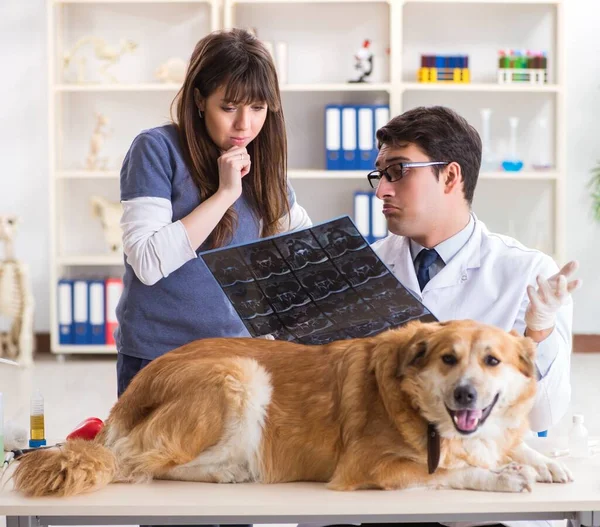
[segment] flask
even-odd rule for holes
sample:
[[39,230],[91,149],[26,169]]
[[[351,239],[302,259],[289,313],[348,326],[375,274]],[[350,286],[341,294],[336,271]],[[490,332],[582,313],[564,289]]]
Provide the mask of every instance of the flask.
[[589,457],[588,438],[588,432],[584,425],[584,416],[580,414],[573,414],[573,424],[569,434],[569,444],[570,456],[574,458],[582,458]]
[[44,400],[39,390],[38,390],[31,396],[30,419],[30,438],[29,445],[31,448],[35,448],[46,445],[45,433],[44,410]]

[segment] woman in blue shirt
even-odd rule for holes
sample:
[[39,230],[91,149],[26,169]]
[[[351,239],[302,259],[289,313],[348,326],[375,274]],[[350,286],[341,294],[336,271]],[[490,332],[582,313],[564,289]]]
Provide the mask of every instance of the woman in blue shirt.
[[121,172],[122,229],[125,258],[124,288],[117,310],[119,326],[115,334],[118,352],[118,394],[124,391],[135,374],[153,359],[191,341],[202,338],[249,336],[246,329],[198,253],[208,249],[247,242],[288,230],[310,226],[310,219],[295,200],[295,195],[286,178],[286,134],[276,70],[269,52],[254,36],[242,29],[213,32],[198,43],[192,55],[184,83],[174,102],[174,123],[141,132],[134,140],[125,158]]

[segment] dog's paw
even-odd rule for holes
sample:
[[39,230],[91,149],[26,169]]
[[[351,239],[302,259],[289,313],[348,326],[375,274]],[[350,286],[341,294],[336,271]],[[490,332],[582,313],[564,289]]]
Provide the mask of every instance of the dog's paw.
[[573,481],[573,476],[569,469],[562,463],[546,457],[543,461],[532,466],[536,472],[536,481],[547,483],[567,483]]
[[499,470],[495,472],[496,477],[495,484],[496,488],[493,490],[504,492],[520,492],[527,491],[531,492],[532,486],[536,479],[537,473],[532,467],[515,463],[510,463]]

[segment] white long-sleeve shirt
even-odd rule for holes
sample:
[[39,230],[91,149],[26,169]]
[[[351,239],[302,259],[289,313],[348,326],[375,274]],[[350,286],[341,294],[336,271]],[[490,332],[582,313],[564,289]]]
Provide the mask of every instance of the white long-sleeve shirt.
[[[123,213],[120,225],[123,232],[123,249],[127,259],[140,281],[146,285],[152,285],[173,272],[190,260],[197,257],[195,250],[192,246],[186,230],[181,221],[172,221],[172,207],[169,199],[154,197],[142,197],[122,201]],[[296,201],[290,211],[289,217],[284,217],[281,221],[281,232],[292,231],[312,226],[312,222],[304,209]]]

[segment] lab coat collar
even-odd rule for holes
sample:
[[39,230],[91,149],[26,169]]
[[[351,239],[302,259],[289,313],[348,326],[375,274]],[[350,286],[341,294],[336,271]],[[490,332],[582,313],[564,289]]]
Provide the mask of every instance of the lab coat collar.
[[[427,283],[423,292],[458,285],[468,280],[467,270],[480,267],[481,259],[481,242],[485,227],[483,223],[476,218],[475,213],[471,213],[475,221],[475,227],[471,236],[467,242],[442,270]],[[418,295],[422,297],[410,251],[410,240],[406,237],[398,237],[398,249],[393,271],[403,285]]]

